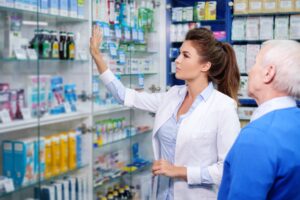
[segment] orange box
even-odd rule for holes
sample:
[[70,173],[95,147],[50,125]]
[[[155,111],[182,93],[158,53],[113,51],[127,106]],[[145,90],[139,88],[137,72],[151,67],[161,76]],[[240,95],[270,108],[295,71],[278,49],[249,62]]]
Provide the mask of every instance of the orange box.
[[277,0],[262,0],[262,12],[265,13],[276,13],[277,11]]
[[249,13],[261,13],[263,9],[262,8],[262,0],[249,0],[249,4],[248,2],[249,8]]
[[294,1],[292,0],[277,0],[277,11],[281,13],[292,12],[294,11]]
[[248,0],[237,0],[235,1],[234,2],[234,14],[248,14]]

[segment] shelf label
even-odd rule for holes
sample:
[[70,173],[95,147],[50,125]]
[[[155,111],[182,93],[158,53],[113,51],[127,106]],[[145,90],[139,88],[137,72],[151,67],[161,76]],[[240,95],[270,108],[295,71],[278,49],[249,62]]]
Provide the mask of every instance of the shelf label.
[[37,54],[35,50],[36,49],[27,49],[27,55],[30,60],[37,60],[38,58]]
[[14,52],[17,59],[22,60],[26,60],[27,59],[26,52],[24,49],[14,49]]
[[14,185],[12,179],[9,178],[5,180],[4,185],[5,192],[10,192],[14,191],[15,187],[14,189]]
[[31,113],[29,108],[21,108],[21,111],[23,119],[26,120],[31,119]]
[[10,123],[12,121],[9,114],[8,110],[4,109],[5,110],[0,111],[0,118],[3,124],[4,123]]
[[64,108],[65,106],[66,113],[71,113],[72,112],[70,104],[66,102],[65,104],[64,102]]

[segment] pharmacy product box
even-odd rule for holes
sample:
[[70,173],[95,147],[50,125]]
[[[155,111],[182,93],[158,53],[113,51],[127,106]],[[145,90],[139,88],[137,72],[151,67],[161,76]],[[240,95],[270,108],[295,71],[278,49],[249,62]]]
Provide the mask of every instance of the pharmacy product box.
[[182,20],[185,21],[193,21],[193,7],[184,7],[182,13]]
[[39,0],[40,2],[40,8],[39,12],[48,14],[49,12],[49,0]]
[[300,15],[291,15],[290,18],[290,39],[296,39],[296,40],[300,39]]
[[263,9],[262,8],[262,0],[249,0],[249,13],[261,13]]
[[259,40],[259,19],[261,18],[257,17],[248,17],[246,21],[246,40]]
[[294,10],[294,1],[292,0],[277,0],[277,6],[278,12],[284,13],[289,12],[293,12]]
[[50,178],[53,174],[52,173],[52,151],[51,144],[52,146],[52,141],[51,137],[46,137],[45,140],[45,176],[46,178]]
[[265,13],[273,13],[277,12],[277,0],[262,0],[262,12]]
[[274,38],[277,39],[289,39],[289,17],[287,16],[276,16],[275,19],[275,25]]
[[61,0],[49,0],[49,13],[54,15],[58,15],[59,13],[59,1]]
[[69,16],[72,17],[77,17],[77,13],[78,7],[77,0],[68,0],[68,6]]
[[35,166],[34,164],[35,169],[35,173],[42,181],[45,177],[45,138],[43,137],[39,137],[39,139],[36,139],[35,142]]
[[273,16],[269,16],[271,17],[260,17],[260,40],[269,40],[274,38],[274,21]]
[[215,1],[207,1],[205,4],[205,19],[208,20],[216,20],[217,12],[217,2]]
[[6,140],[2,142],[2,166],[3,166],[2,170],[2,174],[7,177],[10,178],[14,179],[15,175],[14,164],[14,151],[13,149],[14,145],[12,141],[11,141]]
[[19,187],[28,185],[34,183],[36,180],[36,175],[34,170],[35,158],[34,159],[35,151],[34,145],[35,143],[35,139],[31,138],[27,138],[29,139],[23,139],[16,141],[14,141],[14,164],[16,176],[15,177],[15,183],[16,187]]
[[246,70],[247,72],[252,68],[256,61],[256,57],[260,49],[260,45],[255,45],[250,44],[246,45]]
[[84,9],[85,4],[85,0],[78,0],[77,2],[78,6],[77,15],[78,18],[84,18],[84,11],[85,7]]
[[246,18],[235,18],[233,19],[232,28],[232,33],[231,37],[233,37],[230,39],[235,40],[245,40],[246,34]]
[[68,170],[68,138],[67,133],[62,133],[59,135],[60,139],[60,158],[61,168],[61,172],[67,172]]
[[205,2],[196,2],[194,8],[194,20],[196,21],[205,20]]
[[233,48],[235,52],[237,60],[237,62],[239,69],[240,73],[244,73],[248,72],[246,70],[246,45],[233,45]]
[[70,131],[68,134],[68,147],[69,153],[68,157],[69,155],[68,164],[69,170],[75,169],[76,167],[77,162],[76,151],[76,133],[74,131]]
[[15,7],[15,0],[0,0],[0,6],[11,7]]
[[54,135],[55,136],[51,136],[51,146],[52,164],[52,175],[57,175],[61,172],[60,153],[60,138],[58,136]]
[[235,0],[234,3],[234,14],[247,14],[248,12],[248,0]]
[[295,0],[294,2],[295,12],[300,12],[300,0]]
[[60,0],[59,3],[59,12],[61,16],[68,16],[68,0]]

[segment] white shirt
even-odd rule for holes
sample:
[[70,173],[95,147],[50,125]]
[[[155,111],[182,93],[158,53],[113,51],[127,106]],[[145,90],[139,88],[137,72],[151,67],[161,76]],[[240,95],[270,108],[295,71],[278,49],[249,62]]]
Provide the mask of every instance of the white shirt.
[[255,111],[251,118],[251,122],[270,112],[275,110],[287,108],[292,107],[296,107],[296,100],[289,96],[283,96],[285,97],[280,97],[274,98],[265,102],[258,107]]

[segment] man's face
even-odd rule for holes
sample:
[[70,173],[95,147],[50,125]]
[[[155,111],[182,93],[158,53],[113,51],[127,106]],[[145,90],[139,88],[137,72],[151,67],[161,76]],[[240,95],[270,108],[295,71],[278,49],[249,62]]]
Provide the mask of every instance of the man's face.
[[256,58],[256,61],[254,65],[250,69],[248,73],[248,94],[249,96],[255,98],[256,100],[261,90],[263,90],[264,82],[264,68],[262,64],[262,57],[263,57],[265,53],[265,48],[261,49]]

